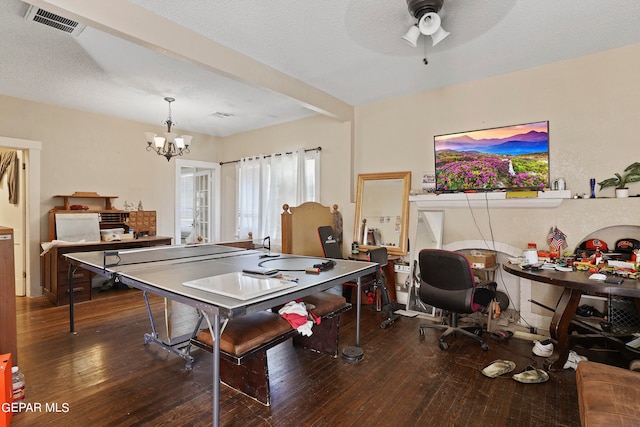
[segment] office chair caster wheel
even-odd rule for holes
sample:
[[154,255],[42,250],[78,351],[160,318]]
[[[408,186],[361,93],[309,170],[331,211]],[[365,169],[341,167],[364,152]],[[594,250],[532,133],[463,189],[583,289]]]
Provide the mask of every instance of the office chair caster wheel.
[[473,334],[477,336],[481,336],[483,331],[481,328],[476,328],[475,330],[474,328]]
[[480,348],[481,348],[482,351],[487,351],[489,348],[488,344],[484,343],[482,343]]
[[448,348],[448,344],[446,342],[442,341],[440,341],[439,344],[440,349],[443,350],[447,350]]
[[424,337],[425,335],[425,333],[424,328],[419,328],[419,332],[420,336]]

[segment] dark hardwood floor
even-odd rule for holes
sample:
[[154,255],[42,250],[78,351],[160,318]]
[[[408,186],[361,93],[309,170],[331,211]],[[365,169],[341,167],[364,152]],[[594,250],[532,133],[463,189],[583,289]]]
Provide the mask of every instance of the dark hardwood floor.
[[[484,376],[479,371],[497,358],[515,361],[517,373],[531,365],[541,367],[543,360],[531,353],[532,342],[513,338],[504,342],[489,340],[490,349],[484,353],[475,342],[462,337],[453,339],[447,352],[437,346],[437,331],[427,330],[424,339],[418,333],[420,318],[403,318],[388,329],[380,329],[381,315],[364,307],[363,312],[361,345],[365,353],[363,360],[353,363],[294,348],[288,341],[269,352],[272,404],[269,408],[225,386],[221,386],[221,424],[227,426],[403,426],[422,425],[445,426],[579,426],[578,409],[574,371],[551,372],[549,382],[541,384],[519,384],[508,375],[493,380]],[[54,307],[44,299],[18,298],[19,364],[26,377],[26,400],[35,411],[15,414],[12,426],[87,426],[172,425],[207,426],[212,421],[212,366],[210,354],[195,349],[196,363],[191,371],[185,370],[184,361],[152,344],[144,346],[143,335],[149,328],[141,292],[133,290],[107,293],[96,300],[76,305],[76,334],[68,333],[68,307]],[[341,348],[355,341],[355,309],[343,315],[340,336]],[[162,320],[163,300],[151,296],[153,316]],[[57,404],[59,412],[46,411],[46,404]]]

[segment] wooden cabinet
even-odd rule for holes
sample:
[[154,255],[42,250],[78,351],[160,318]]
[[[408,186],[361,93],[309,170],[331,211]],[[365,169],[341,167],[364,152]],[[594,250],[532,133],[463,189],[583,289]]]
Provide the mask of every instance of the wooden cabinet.
[[[75,243],[52,247],[42,258],[43,294],[55,305],[67,305],[69,301],[69,289],[68,272],[69,266],[63,255],[67,253],[112,250],[120,250],[149,247],[161,245],[169,245],[173,242],[171,237],[157,236],[148,236],[137,239],[107,242]],[[78,267],[74,274],[74,302],[86,301],[91,299],[91,283],[92,275],[90,271]]]
[[16,311],[14,249],[13,229],[0,226],[0,354],[11,353],[13,366],[18,364],[17,341]]
[[[41,258],[43,293],[54,305],[67,305],[69,301],[69,295],[68,264],[63,255],[67,253],[112,250],[119,250],[148,247],[160,245],[169,245],[173,242],[171,237],[156,236],[156,211],[125,211],[114,209],[111,200],[118,196],[101,196],[94,192],[76,192],[71,195],[57,195],[53,197],[63,198],[63,206],[59,206],[49,211],[49,241],[57,240],[56,225],[56,214],[72,214],[95,213],[99,214],[99,229],[124,228],[126,232],[130,227],[146,236],[135,239],[128,239],[120,241],[79,243],[73,243],[55,246]],[[74,302],[86,301],[91,299],[91,286],[92,272],[79,268],[74,272]],[[73,209],[72,201],[94,200],[101,199],[105,209],[84,209],[79,205],[80,209]]]

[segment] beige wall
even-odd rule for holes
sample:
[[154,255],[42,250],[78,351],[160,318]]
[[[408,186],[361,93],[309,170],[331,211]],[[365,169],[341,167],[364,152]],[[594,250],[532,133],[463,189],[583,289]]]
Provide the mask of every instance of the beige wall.
[[[102,195],[119,196],[114,201],[115,208],[122,208],[125,201],[142,202],[145,210],[158,210],[158,234],[172,236],[174,232],[174,162],[167,162],[164,158],[145,151],[146,144],[143,132],[152,130],[162,134],[162,125],[154,126],[116,118],[31,102],[15,98],[0,96],[0,136],[42,141],[41,182],[37,184],[41,190],[41,240],[48,240],[48,210],[63,203],[61,199],[51,197],[57,194],[71,194],[77,191],[92,191]],[[215,137],[194,134],[194,141],[188,159],[215,161],[218,142]],[[100,203],[85,199],[80,203],[98,207]]]

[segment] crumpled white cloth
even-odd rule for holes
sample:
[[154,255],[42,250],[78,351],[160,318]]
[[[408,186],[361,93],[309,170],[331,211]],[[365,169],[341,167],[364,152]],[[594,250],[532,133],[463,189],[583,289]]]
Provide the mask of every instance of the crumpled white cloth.
[[68,245],[76,243],[85,243],[85,239],[83,239],[77,242],[71,242],[60,240],[53,240],[50,242],[43,242],[41,243],[41,247],[43,250],[40,255],[41,256],[45,255],[48,252],[55,246],[61,246]]
[[299,302],[291,301],[284,305],[278,312],[281,316],[287,320],[301,335],[308,336],[312,336],[312,327],[314,323],[310,320],[308,320],[308,314],[306,306],[303,302]]

